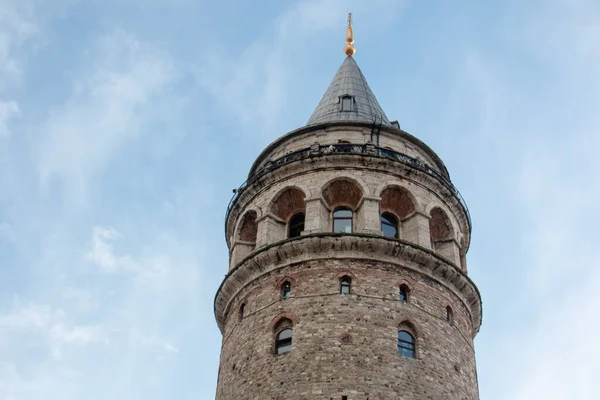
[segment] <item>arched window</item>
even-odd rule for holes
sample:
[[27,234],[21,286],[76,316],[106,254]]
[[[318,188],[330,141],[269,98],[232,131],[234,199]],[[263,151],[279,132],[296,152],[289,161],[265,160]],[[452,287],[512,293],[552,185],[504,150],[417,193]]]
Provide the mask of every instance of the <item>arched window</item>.
[[398,238],[398,220],[393,214],[385,212],[381,216],[381,229],[385,237],[389,237]]
[[343,276],[340,280],[340,294],[347,295],[351,293],[351,278],[347,276]]
[[398,333],[398,352],[400,356],[411,358],[415,358],[415,340],[412,334],[405,330],[400,330]]
[[402,284],[399,288],[399,300],[404,303],[404,302],[408,302],[409,296],[409,289],[407,285],[406,284]]
[[334,211],[333,216],[333,232],[337,232],[350,233],[352,232],[353,218],[353,212],[348,208],[339,208]]
[[291,294],[291,282],[289,281],[285,281],[282,286],[281,293],[283,301],[284,300],[286,300],[290,298]]
[[453,311],[451,307],[449,306],[447,306],[446,309],[446,321],[450,324],[452,325],[453,323]]
[[290,352],[292,348],[292,328],[285,328],[279,332],[276,336],[275,345],[275,354],[279,355]]
[[304,230],[305,222],[305,215],[302,211],[293,215],[290,219],[288,225],[288,238],[299,237]]

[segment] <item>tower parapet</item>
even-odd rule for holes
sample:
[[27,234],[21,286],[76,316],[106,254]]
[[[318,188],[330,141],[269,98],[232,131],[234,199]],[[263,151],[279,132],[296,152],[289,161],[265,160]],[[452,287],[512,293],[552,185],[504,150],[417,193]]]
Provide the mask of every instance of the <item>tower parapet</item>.
[[[481,324],[481,296],[467,274],[466,253],[470,242],[471,224],[467,206],[452,182],[442,161],[429,147],[388,120],[351,54],[347,56],[306,126],[281,137],[264,150],[251,168],[247,182],[239,188],[228,208],[224,227],[230,252],[230,268],[215,297],[215,315],[223,336],[217,399],[398,399],[478,399],[473,339]],[[349,20],[349,36],[353,41],[352,26]]]

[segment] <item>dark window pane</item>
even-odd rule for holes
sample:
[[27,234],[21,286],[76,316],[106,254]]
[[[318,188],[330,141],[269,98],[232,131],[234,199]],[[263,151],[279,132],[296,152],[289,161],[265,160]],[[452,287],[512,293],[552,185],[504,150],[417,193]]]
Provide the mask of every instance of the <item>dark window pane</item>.
[[342,277],[340,281],[340,293],[343,294],[350,294],[351,285],[351,281],[350,278],[346,277]]
[[382,213],[381,219],[382,223],[385,223],[389,225],[396,225],[397,223],[397,222],[396,218],[392,215],[388,213],[384,213],[383,215]]
[[302,231],[304,231],[305,217],[305,213],[298,213],[293,216],[289,221],[288,236],[290,238],[301,236]]
[[282,291],[282,297],[284,300],[289,298],[291,294],[291,283],[286,281],[283,286]]
[[407,286],[403,284],[403,285],[400,286],[399,290],[399,294],[400,300],[404,302],[408,300],[408,297],[409,291]]
[[391,237],[398,238],[398,222],[395,216],[389,213],[385,213],[381,215],[381,228],[383,233],[385,237]]
[[415,341],[413,336],[409,332],[405,331],[398,331],[398,351],[400,355],[405,357],[414,358],[415,356]]

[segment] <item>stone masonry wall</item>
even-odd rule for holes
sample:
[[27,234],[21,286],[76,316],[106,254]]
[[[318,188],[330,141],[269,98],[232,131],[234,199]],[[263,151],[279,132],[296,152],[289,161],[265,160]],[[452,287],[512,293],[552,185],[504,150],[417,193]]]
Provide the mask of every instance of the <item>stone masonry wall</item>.
[[[263,152],[255,168],[266,167],[240,191],[228,211],[226,234],[230,252],[230,269],[215,297],[215,314],[223,339],[216,400],[321,400],[478,400],[478,393],[473,338],[481,325],[481,300],[476,287],[467,275],[465,256],[470,240],[470,223],[466,209],[448,182],[444,165],[430,148],[405,133],[382,129],[379,144],[421,160],[442,173],[446,178],[423,168],[419,162],[409,163],[365,151],[360,154],[333,154],[318,150],[341,141],[362,145],[370,141],[372,127],[340,125],[286,136]],[[353,210],[353,233],[332,233],[332,213],[340,205]],[[402,357],[398,351],[397,336],[399,329],[406,329],[416,337],[416,358]],[[275,356],[275,337],[282,324],[293,328],[291,352]],[[400,222],[398,238],[382,237],[381,212],[395,213]],[[287,238],[290,218],[296,211],[305,213],[305,225],[301,236]],[[315,143],[317,152],[302,152],[303,157],[275,167],[270,161],[296,150],[309,148]],[[339,278],[346,275],[352,279],[351,295],[339,294]],[[291,297],[283,300],[280,289],[286,280],[291,282]],[[399,287],[404,284],[409,286],[408,302],[399,301]]]
[[[393,399],[414,400],[478,400],[471,320],[467,310],[455,294],[442,285],[419,273],[376,261],[331,259],[300,263],[276,270],[246,285],[236,298],[226,318],[217,395],[218,400],[248,399],[267,400],[322,399],[375,400]],[[282,316],[294,321],[292,352],[281,355],[274,355],[274,325]],[[417,345],[416,359],[401,357],[397,351],[397,331],[402,322],[408,322],[414,326]],[[352,295],[339,295],[339,277],[345,274],[352,276]],[[400,283],[407,283],[410,288],[408,303],[399,302],[398,292]],[[282,301],[280,287],[285,280],[292,282],[292,297]],[[446,321],[446,306],[452,307],[454,319],[452,324]],[[350,343],[344,345],[339,339],[345,335],[350,335]],[[239,306],[245,303],[243,319],[239,314]]]
[[[432,249],[429,234],[429,211],[435,207],[444,211],[452,224],[453,236],[444,248],[443,255],[457,265],[461,264],[460,255],[461,249],[459,244],[463,237],[463,230],[458,218],[436,192],[414,181],[392,177],[384,171],[363,171],[358,164],[356,167],[336,168],[325,170],[310,170],[306,173],[293,175],[283,179],[259,192],[240,213],[232,244],[232,256],[230,260],[230,269],[249,253],[236,251],[239,241],[245,246],[246,242],[240,239],[241,230],[247,212],[258,213],[257,248],[285,239],[286,233],[285,225],[287,221],[273,207],[286,189],[303,192],[305,202],[312,203],[310,207],[306,207],[306,229],[312,232],[330,232],[332,228],[331,212],[335,204],[330,204],[328,189],[335,180],[350,180],[362,194],[362,200],[353,199],[351,203],[358,203],[359,207],[355,209],[355,230],[371,233],[381,232],[380,207],[381,193],[387,188],[400,187],[410,193],[415,203],[413,212],[400,224],[402,238]],[[341,199],[352,191],[345,189],[334,195]],[[420,230],[426,231],[424,235]]]

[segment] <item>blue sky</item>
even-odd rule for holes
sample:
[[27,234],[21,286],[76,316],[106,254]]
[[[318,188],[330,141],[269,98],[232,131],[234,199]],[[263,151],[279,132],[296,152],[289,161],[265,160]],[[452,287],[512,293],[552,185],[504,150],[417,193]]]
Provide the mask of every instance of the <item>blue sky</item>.
[[600,3],[594,0],[466,1],[459,2],[324,0],[291,1],[107,0],[0,0],[0,398],[10,400],[53,399],[214,399],[221,336],[212,316],[213,296],[228,267],[222,219],[233,188],[242,183],[254,158],[272,140],[305,124],[343,59],[346,12],[354,12],[357,60],[388,117],[431,146],[441,156],[470,207],[474,228],[468,262],[470,274],[482,292],[485,319],[476,343],[481,398],[485,400],[600,399],[600,346],[598,342],[600,298],[600,261],[597,250],[600,188],[600,113]]

